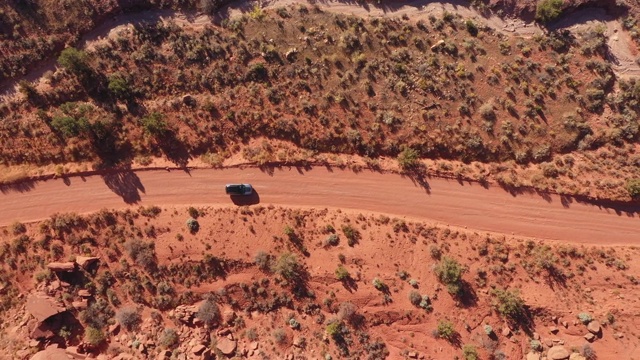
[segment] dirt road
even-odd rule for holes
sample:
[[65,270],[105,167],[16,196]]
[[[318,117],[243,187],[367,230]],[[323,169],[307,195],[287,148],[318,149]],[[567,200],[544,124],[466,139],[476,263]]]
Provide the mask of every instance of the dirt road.
[[0,225],[7,225],[14,221],[31,221],[45,218],[55,212],[90,212],[105,208],[119,208],[143,205],[193,205],[236,206],[223,190],[223,185],[228,182],[250,182],[256,187],[257,195],[244,201],[266,205],[270,204],[299,207],[326,207],[378,212],[418,219],[434,220],[440,223],[472,229],[586,244],[640,245],[640,206],[619,210],[559,197],[530,194],[513,195],[500,188],[486,189],[479,185],[434,178],[428,180],[428,190],[406,177],[393,174],[382,174],[366,171],[355,173],[348,170],[317,168],[310,169],[284,168],[266,172],[256,169],[193,170],[190,174],[180,171],[148,171],[108,176],[78,177],[28,184],[19,188],[0,188]]

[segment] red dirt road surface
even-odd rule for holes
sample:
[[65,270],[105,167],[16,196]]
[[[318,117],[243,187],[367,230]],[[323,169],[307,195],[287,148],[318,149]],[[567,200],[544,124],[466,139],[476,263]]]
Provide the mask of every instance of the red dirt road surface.
[[[484,188],[477,184],[437,178],[430,178],[422,185],[408,177],[366,171],[355,173],[351,171],[318,167],[307,169],[284,167],[263,171],[257,168],[239,169],[175,171],[150,171],[128,172],[106,176],[74,177],[0,188],[0,225],[7,225],[15,221],[25,222],[43,219],[56,212],[71,212],[84,213],[106,208],[121,208],[129,206],[152,205],[236,206],[246,204],[278,205],[297,207],[336,208],[385,213],[392,215],[435,221],[440,223],[484,231],[586,244],[617,245],[640,245],[640,206],[625,206],[605,205],[552,195],[541,195],[533,193],[512,194],[498,187]],[[224,183],[247,182],[254,186],[256,194],[249,198],[232,199],[224,193]]]

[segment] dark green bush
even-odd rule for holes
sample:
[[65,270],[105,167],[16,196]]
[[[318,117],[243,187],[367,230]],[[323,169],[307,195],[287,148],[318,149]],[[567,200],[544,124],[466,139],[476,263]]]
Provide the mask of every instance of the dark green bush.
[[561,14],[563,5],[563,0],[543,0],[538,2],[536,9],[536,20],[543,23],[547,23],[554,20]]

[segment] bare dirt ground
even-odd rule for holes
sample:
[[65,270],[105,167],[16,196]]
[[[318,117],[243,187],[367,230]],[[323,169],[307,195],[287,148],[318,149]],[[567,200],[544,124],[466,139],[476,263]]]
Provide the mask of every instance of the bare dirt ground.
[[[525,194],[511,194],[501,189],[492,187],[486,189],[475,183],[460,183],[454,180],[432,178],[423,186],[408,177],[364,171],[357,173],[336,169],[314,168],[310,169],[284,168],[265,171],[251,169],[194,170],[189,173],[178,171],[153,171],[131,172],[105,176],[76,177],[2,188],[0,215],[0,224],[5,225],[15,221],[31,221],[45,218],[55,212],[90,212],[105,208],[120,208],[128,205],[208,205],[219,206],[260,204],[278,204],[303,207],[356,209],[437,221],[441,223],[485,231],[586,244],[621,245],[639,245],[640,209],[637,205],[621,208],[584,202],[571,198],[552,195]],[[256,186],[256,196],[244,199],[231,199],[223,193],[223,185],[228,181],[248,182]]]

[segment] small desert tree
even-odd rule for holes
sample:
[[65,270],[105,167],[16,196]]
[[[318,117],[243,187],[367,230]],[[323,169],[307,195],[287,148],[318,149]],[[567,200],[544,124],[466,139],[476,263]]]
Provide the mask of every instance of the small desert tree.
[[640,178],[636,179],[629,179],[627,182],[626,186],[627,190],[632,198],[636,199],[640,198]]
[[499,313],[504,317],[514,321],[516,321],[522,317],[525,313],[524,300],[520,296],[517,290],[494,289],[492,293],[495,297],[495,301],[494,305]]
[[299,264],[297,259],[295,255],[289,252],[285,252],[279,256],[277,260],[274,265],[273,269],[275,273],[281,276],[286,280],[295,282],[299,280],[303,277],[304,273],[302,266]]
[[439,264],[435,267],[435,273],[439,281],[447,286],[448,292],[453,295],[460,295],[463,289],[462,286],[462,275],[465,271],[465,268],[461,265],[454,259],[447,257],[443,257]]
[[169,328],[165,328],[159,337],[159,344],[163,347],[169,349],[170,349],[176,346],[179,342],[179,336],[175,329]]
[[217,304],[211,298],[207,298],[200,306],[196,315],[197,318],[201,320],[206,324],[211,326],[219,321],[220,317],[220,311]]
[[58,63],[64,68],[74,74],[80,75],[89,69],[87,59],[87,55],[84,51],[71,47],[63,50],[58,58]]
[[540,22],[545,23],[555,20],[562,12],[563,0],[543,0],[538,2],[536,9],[536,14],[535,18]]
[[133,306],[130,306],[119,309],[116,313],[116,318],[118,322],[121,326],[130,331],[136,329],[140,325],[141,321],[141,316],[137,308]]
[[84,339],[84,341],[91,345],[92,346],[98,346],[103,343],[106,339],[105,335],[104,334],[101,330],[94,327],[89,326],[85,328]]

